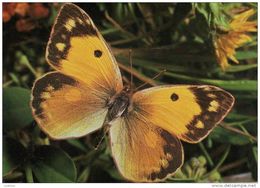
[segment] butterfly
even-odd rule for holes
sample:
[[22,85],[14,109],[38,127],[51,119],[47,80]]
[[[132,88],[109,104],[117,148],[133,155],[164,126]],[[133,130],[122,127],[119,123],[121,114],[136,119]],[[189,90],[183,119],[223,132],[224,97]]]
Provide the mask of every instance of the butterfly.
[[109,136],[112,155],[119,172],[129,181],[138,182],[155,182],[164,180],[175,173],[182,166],[184,159],[183,147],[180,140],[190,143],[198,143],[209,134],[216,125],[226,116],[233,106],[234,98],[231,94],[215,86],[203,85],[166,85],[153,87],[132,93],[128,86],[124,86],[118,65],[109,47],[89,16],[84,11],[74,4],[64,4],[60,11],[53,26],[46,50],[46,60],[55,71],[46,74],[34,82],[31,97],[31,106],[33,115],[38,125],[52,139],[64,139],[81,137],[109,125]]

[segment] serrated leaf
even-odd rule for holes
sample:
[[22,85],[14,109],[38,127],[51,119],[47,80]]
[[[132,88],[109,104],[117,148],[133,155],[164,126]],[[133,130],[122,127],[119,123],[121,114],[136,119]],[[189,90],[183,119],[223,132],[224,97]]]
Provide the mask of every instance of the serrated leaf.
[[31,111],[29,104],[30,100],[30,90],[18,87],[12,87],[8,88],[4,88],[3,91],[3,113],[4,121],[3,126],[5,131],[13,130],[25,127],[33,121],[33,119]]

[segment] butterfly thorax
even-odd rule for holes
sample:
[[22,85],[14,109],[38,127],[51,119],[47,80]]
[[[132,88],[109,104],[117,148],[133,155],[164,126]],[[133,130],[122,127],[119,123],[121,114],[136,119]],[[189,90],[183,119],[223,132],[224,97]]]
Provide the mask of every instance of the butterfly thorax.
[[130,102],[130,95],[129,88],[127,87],[125,87],[122,91],[112,97],[107,104],[108,108],[107,121],[109,123],[117,118],[121,116],[125,113],[127,112]]

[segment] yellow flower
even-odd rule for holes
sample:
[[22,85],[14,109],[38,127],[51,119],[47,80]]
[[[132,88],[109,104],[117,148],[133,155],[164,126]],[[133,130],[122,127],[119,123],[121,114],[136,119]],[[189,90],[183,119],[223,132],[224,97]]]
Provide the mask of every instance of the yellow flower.
[[229,25],[229,29],[223,33],[218,33],[215,40],[214,41],[215,52],[218,64],[220,65],[223,70],[224,70],[229,66],[228,61],[228,59],[230,59],[234,62],[238,64],[239,63],[237,59],[235,57],[235,49],[239,47],[243,44],[252,40],[250,36],[245,33],[250,32],[256,32],[257,30],[257,21],[247,21],[249,17],[253,15],[256,12],[252,9],[251,9],[239,14],[234,16],[232,20],[230,21]]

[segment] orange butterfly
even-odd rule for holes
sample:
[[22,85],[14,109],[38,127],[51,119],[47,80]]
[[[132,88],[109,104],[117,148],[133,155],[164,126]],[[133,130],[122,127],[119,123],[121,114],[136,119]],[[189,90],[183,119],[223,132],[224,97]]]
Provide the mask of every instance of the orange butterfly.
[[65,4],[61,9],[52,30],[46,52],[46,58],[48,62],[56,71],[48,73],[36,81],[32,90],[31,106],[35,120],[44,132],[54,139],[64,139],[83,136],[108,125],[111,144],[112,155],[119,171],[126,179],[137,182],[148,182],[161,181],[174,174],[183,164],[183,150],[180,140],[192,143],[197,143],[207,136],[218,123],[225,117],[232,107],[234,102],[233,96],[227,92],[217,87],[205,85],[198,86],[194,85],[169,85],[154,87],[133,93],[128,88],[123,86],[120,70],[110,49],[88,15],[80,8],[72,4]]

